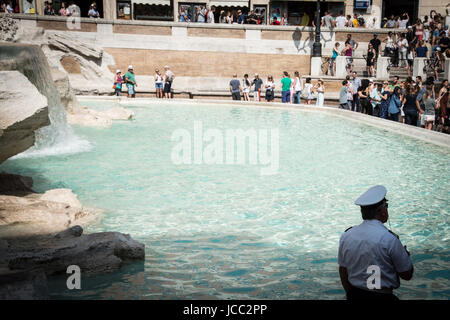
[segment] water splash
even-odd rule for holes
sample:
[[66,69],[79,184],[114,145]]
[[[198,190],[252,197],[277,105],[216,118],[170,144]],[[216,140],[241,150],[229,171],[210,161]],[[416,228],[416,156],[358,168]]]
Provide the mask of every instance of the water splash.
[[66,115],[66,111],[61,101],[59,93],[53,81],[47,59],[39,46],[7,43],[1,45],[0,56],[0,70],[16,70],[24,74],[28,79],[38,90],[42,94],[47,97],[49,108],[49,116],[51,124],[36,131],[36,141],[33,147],[14,158],[33,157],[37,157],[50,155],[71,154],[89,150],[91,146],[89,142],[77,136],[67,122]]

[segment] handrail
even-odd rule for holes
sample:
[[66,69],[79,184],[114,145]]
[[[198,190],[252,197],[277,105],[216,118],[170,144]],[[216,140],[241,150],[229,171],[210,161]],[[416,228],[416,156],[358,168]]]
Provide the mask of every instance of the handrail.
[[[314,32],[316,28],[308,26],[283,26],[263,25],[241,24],[224,24],[214,23],[214,24],[190,22],[149,21],[137,20],[106,19],[100,18],[96,19],[81,17],[79,21],[83,23],[100,24],[128,25],[154,26],[197,28],[250,30],[273,31],[294,31],[299,30],[302,32]],[[349,27],[341,28],[333,28],[323,27],[320,29],[324,32],[342,32],[355,34],[356,33],[371,33],[375,32],[380,33],[397,32],[404,29],[386,28],[373,29],[361,28],[353,28]],[[0,17],[4,16],[8,16],[14,19],[24,20],[47,21],[66,21],[74,17],[48,16],[29,14],[12,14],[0,13]]]

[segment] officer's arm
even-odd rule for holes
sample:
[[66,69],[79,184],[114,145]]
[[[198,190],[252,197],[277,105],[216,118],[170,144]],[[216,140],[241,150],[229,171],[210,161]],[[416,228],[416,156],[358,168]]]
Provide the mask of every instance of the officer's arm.
[[412,279],[414,268],[408,252],[403,246],[398,238],[394,238],[391,243],[390,254],[393,263],[399,277],[402,279],[407,281]]
[[412,265],[411,269],[405,272],[399,272],[398,275],[401,279],[408,281],[412,279],[414,270],[414,268]]
[[350,289],[350,284],[348,280],[348,273],[346,268],[341,266],[339,268],[339,272],[342,285],[345,291],[348,292]]

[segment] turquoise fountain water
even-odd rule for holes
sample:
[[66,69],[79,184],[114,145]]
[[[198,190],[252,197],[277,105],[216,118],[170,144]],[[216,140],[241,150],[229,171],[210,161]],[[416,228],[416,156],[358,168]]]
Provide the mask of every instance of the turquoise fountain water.
[[[92,150],[78,154],[8,160],[0,169],[34,177],[36,191],[65,187],[70,188],[77,194],[84,205],[102,208],[106,212],[101,221],[88,227],[87,232],[116,231],[128,233],[146,245],[145,264],[133,263],[112,274],[82,278],[82,290],[70,292],[65,288],[66,277],[52,278],[50,289],[53,298],[148,299],[200,299],[207,298],[230,299],[343,299],[344,295],[337,270],[337,251],[339,238],[345,229],[361,222],[359,210],[352,202],[371,185],[384,184],[388,190],[390,226],[408,247],[415,265],[414,281],[403,283],[397,294],[403,299],[450,299],[449,190],[450,151],[382,130],[336,117],[313,113],[270,109],[182,105],[167,104],[132,107],[137,119],[129,122],[116,122],[111,129],[75,128],[76,134],[91,142]],[[186,129],[193,133],[194,121],[202,121],[204,128],[231,129],[263,129],[278,128],[280,136],[280,167],[277,175],[260,176],[260,165],[174,165],[171,160],[173,143],[170,136],[177,129]],[[91,102],[85,104],[95,108],[112,107],[107,103]]]

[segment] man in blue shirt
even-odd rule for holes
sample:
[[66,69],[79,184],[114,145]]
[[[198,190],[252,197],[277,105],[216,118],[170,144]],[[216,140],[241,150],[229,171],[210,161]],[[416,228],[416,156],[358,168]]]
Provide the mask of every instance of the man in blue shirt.
[[238,10],[238,16],[237,23],[240,24],[244,24],[245,22],[245,16],[243,15],[241,10]]
[[418,126],[421,126],[421,122],[420,118],[424,117],[423,116],[423,111],[425,107],[423,100],[423,97],[426,92],[428,87],[430,89],[432,93],[434,99],[434,81],[433,77],[428,77],[430,78],[427,78],[426,84],[421,88],[417,96],[416,101],[416,105],[419,111],[420,116],[418,120]]
[[399,237],[384,226],[389,217],[387,199],[385,198],[387,191],[385,187],[380,185],[371,188],[358,198],[355,202],[361,209],[363,221],[360,225],[347,229],[341,237],[339,245],[338,257],[339,271],[342,285],[347,295],[347,300],[399,300],[392,292],[400,286],[400,278],[407,281],[412,279],[414,270],[410,255],[405,246],[400,242]]
[[357,72],[356,71],[352,73],[353,78],[351,81],[353,89],[353,94],[352,111],[360,112],[360,105],[359,101],[358,90],[361,86],[361,79],[357,76]]

